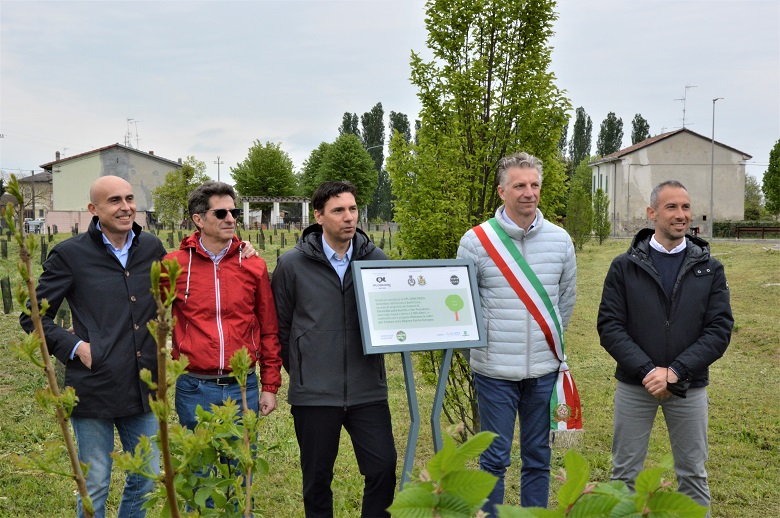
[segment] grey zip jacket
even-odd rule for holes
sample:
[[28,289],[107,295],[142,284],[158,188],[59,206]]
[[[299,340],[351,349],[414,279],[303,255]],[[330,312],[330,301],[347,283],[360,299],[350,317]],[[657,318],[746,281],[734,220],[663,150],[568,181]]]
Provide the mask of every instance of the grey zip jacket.
[[[272,288],[277,311],[283,366],[289,374],[288,402],[292,405],[345,407],[387,400],[387,387],[383,354],[364,355],[351,267],[346,270],[343,283],[322,250],[322,227],[316,223],[305,229],[295,248],[282,255],[272,276]],[[374,245],[363,232],[358,229],[352,241],[353,251],[351,260],[387,260],[386,254]]]

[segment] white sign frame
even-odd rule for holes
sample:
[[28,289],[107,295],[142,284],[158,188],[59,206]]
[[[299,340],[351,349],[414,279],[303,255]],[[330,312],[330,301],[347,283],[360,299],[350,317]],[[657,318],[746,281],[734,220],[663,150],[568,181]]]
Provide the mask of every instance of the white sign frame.
[[413,260],[353,261],[352,272],[358,307],[364,353],[369,354],[483,347],[487,345],[487,341],[476,277],[476,269],[473,261],[462,259],[442,260]]

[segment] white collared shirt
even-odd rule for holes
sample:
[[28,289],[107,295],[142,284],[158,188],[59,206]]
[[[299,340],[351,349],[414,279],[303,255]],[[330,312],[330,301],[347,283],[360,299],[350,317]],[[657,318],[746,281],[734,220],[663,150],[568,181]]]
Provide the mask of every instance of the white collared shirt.
[[685,249],[687,245],[687,240],[683,239],[682,243],[673,248],[671,251],[665,249],[655,238],[655,234],[652,235],[650,242],[650,246],[657,251],[668,254],[674,254],[679,252]]

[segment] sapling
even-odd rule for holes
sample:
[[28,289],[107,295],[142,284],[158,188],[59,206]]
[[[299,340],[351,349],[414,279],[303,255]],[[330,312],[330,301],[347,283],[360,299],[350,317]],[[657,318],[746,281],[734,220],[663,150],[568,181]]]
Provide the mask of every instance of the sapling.
[[[69,429],[69,418],[78,400],[72,387],[67,387],[61,392],[59,388],[53,363],[49,354],[40,314],[45,314],[49,307],[48,301],[44,299],[38,302],[35,288],[35,278],[32,267],[32,257],[37,248],[36,236],[25,236],[23,219],[21,215],[15,223],[14,219],[15,211],[12,203],[8,203],[5,213],[5,219],[8,227],[19,245],[19,256],[18,271],[25,285],[17,285],[16,298],[24,313],[30,317],[35,329],[17,345],[16,350],[19,355],[28,358],[37,366],[44,370],[48,383],[47,387],[39,390],[36,394],[36,400],[40,406],[54,415],[61,430],[71,466],[71,472],[67,473],[56,469],[58,448],[47,448],[45,455],[32,457],[29,461],[32,465],[44,471],[71,477],[76,482],[85,516],[92,518],[94,514],[94,509],[86,487],[86,475],[88,467],[79,461],[74,439]],[[24,207],[24,201],[16,176],[12,174],[6,191],[15,198],[19,207]]]

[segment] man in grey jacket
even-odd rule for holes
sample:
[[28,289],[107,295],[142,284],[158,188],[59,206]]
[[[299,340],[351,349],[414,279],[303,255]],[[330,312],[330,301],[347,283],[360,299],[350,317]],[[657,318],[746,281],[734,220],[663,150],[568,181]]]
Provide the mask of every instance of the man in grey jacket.
[[333,498],[331,486],[342,426],[350,435],[358,464],[365,481],[362,509],[362,517],[390,516],[386,510],[392,503],[395,487],[397,457],[392,429],[383,356],[363,354],[356,299],[350,263],[357,260],[386,260],[387,256],[356,227],[358,216],[355,187],[347,182],[324,182],[312,196],[312,205],[317,223],[305,229],[295,248],[282,255],[272,276],[272,285],[279,324],[279,337],[283,366],[289,374],[288,400],[294,420],[302,470],[304,507],[307,518],[333,516]]
[[[498,165],[498,194],[505,203],[496,210],[495,218],[467,232],[461,240],[457,257],[474,260],[488,340],[488,347],[472,349],[470,355],[482,429],[499,434],[480,458],[480,467],[499,478],[483,509],[495,517],[495,505],[503,503],[505,473],[509,464],[516,419],[520,416],[521,466],[521,506],[548,507],[551,452],[549,438],[551,420],[550,403],[562,360],[549,341],[551,328],[562,346],[562,336],[571,316],[576,296],[576,262],[573,244],[566,231],[546,220],[538,209],[542,179],[542,161],[524,152],[501,158]],[[539,312],[532,301],[522,299],[515,287],[530,280],[531,275],[539,290],[528,289],[537,299]],[[523,273],[519,263],[524,263],[532,272]],[[545,315],[538,321],[532,314]]]

